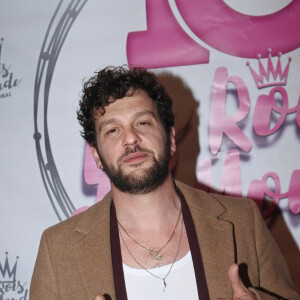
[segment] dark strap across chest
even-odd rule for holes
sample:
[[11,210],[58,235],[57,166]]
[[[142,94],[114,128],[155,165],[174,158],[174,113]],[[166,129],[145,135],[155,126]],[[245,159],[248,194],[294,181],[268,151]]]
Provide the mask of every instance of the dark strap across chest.
[[[181,191],[176,187],[176,190],[181,202],[182,212],[184,222],[186,229],[189,245],[193,262],[198,294],[199,299],[204,300],[209,300],[209,297],[207,285],[200,249],[198,240],[194,224],[190,210]],[[128,300],[126,290],[122,261],[120,242],[117,222],[116,213],[114,205],[112,200],[111,208],[110,225],[111,247],[112,260],[114,281],[116,297],[117,300]]]

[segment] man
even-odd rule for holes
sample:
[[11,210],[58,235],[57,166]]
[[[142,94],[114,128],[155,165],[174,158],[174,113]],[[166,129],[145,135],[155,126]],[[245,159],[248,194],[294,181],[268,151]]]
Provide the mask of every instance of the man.
[[129,70],[120,67],[103,69],[85,83],[78,118],[83,128],[82,135],[89,144],[98,168],[109,176],[111,183],[111,192],[101,201],[86,211],[46,230],[43,234],[31,284],[30,300],[85,299],[220,299],[299,299],[299,295],[294,291],[286,265],[260,216],[259,212],[253,201],[249,200],[205,193],[173,180],[168,163],[176,150],[174,123],[171,100],[153,74],[142,69]]

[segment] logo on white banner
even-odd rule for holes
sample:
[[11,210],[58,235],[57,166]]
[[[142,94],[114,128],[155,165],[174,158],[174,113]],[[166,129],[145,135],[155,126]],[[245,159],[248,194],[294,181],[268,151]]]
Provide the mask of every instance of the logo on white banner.
[[12,69],[12,65],[7,65],[2,59],[1,54],[2,56],[2,49],[4,40],[2,37],[0,40],[0,99],[3,98],[10,97],[12,89],[16,87],[20,84],[21,80],[22,79],[15,78],[14,74],[11,69]]
[[17,256],[15,261],[9,261],[8,256],[8,252],[6,252],[6,256],[4,262],[0,262],[0,300],[27,300],[28,294],[28,290],[29,289],[25,288],[26,283],[22,282],[17,276],[17,265],[19,257]]

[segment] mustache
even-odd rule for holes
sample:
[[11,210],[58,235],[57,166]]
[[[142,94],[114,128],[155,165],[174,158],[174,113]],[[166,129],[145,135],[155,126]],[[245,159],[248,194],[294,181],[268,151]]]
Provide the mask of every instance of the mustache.
[[135,146],[131,146],[126,148],[124,154],[121,155],[118,160],[120,162],[130,154],[132,153],[139,152],[143,152],[147,154],[154,154],[154,152],[150,150],[140,147],[142,146],[136,145]]

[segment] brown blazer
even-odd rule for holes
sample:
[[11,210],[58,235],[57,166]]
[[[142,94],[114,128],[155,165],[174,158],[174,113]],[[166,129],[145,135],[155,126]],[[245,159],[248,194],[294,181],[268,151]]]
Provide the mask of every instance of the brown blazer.
[[[291,299],[300,299],[299,295],[294,291],[286,265],[277,247],[264,223],[254,202],[240,197],[228,197],[210,194],[191,188],[181,182],[175,182],[183,194],[190,209],[196,229],[202,257],[210,298],[232,298],[232,291],[227,272],[230,265],[236,262],[240,265],[241,276],[246,286],[261,299],[274,299],[278,298]],[[30,300],[94,300],[97,294],[109,294],[111,299],[115,299],[115,294],[112,268],[110,244],[110,212],[111,196],[109,192],[104,199],[90,208],[86,211],[48,229],[43,233],[31,283],[30,294]]]

